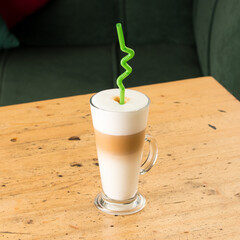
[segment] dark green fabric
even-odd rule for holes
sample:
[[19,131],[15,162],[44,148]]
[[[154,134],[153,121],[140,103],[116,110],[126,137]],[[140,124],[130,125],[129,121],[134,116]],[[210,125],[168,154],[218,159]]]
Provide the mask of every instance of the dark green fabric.
[[51,0],[48,4],[38,11],[27,18],[14,28],[13,31],[21,43],[30,46],[40,45],[43,46],[83,45],[102,44],[112,44],[116,39],[115,24],[119,19],[119,5],[118,0],[110,0],[112,1],[104,0],[57,0]]
[[2,77],[4,73],[4,69],[6,58],[6,51],[8,50],[2,50],[4,49],[0,50],[0,100],[1,98],[2,81]]
[[9,31],[4,21],[0,15],[0,49],[5,49],[17,47],[19,46],[19,42],[17,38],[12,34]]
[[194,40],[192,20],[192,0],[152,0],[148,1],[144,0],[126,0],[126,13],[127,35],[127,40],[131,43],[168,43],[170,42],[184,44],[190,44],[194,45]]
[[[201,76],[201,71],[199,65],[196,51],[195,47],[187,45],[173,44],[154,44],[149,45],[135,45],[131,46],[135,51],[135,57],[127,63],[133,68],[133,71],[129,77],[124,80],[125,87],[129,87],[157,83],[177,80],[189,78],[197,77]],[[120,58],[123,56],[120,54]]]
[[4,73],[2,76],[2,83],[1,105],[6,105],[25,102],[75,95],[98,91],[113,87],[112,81],[113,77],[112,59],[113,55],[113,46],[106,46],[104,47],[99,47],[83,48],[79,47],[59,48],[61,47],[49,48],[45,47],[33,48],[27,47],[8,51],[7,60],[4,67]]
[[210,74],[209,63],[209,56],[210,44],[211,36],[212,24],[215,8],[216,0],[194,0],[193,16],[194,30],[196,42],[200,65],[201,65],[201,69],[204,75],[208,75]]
[[215,14],[213,22],[212,31],[211,43],[210,48],[210,74],[213,76],[225,87],[234,95],[240,100],[240,1],[238,0],[224,1],[226,0],[218,0],[216,7]]
[[[107,1],[91,0],[87,1],[79,0],[51,0],[46,6],[27,18],[13,29],[22,44],[21,48],[5,51],[5,55],[0,52],[0,85],[2,81],[0,92],[0,104],[5,105],[54,98],[99,91],[115,86],[116,79],[121,70],[120,59],[124,54],[119,51],[115,24],[120,20],[123,24],[126,43],[136,51],[136,56],[129,63],[133,68],[133,72],[124,82],[126,87],[136,86],[201,76],[196,50],[194,46],[194,40],[192,20],[192,0],[181,0],[177,1],[171,0],[154,0],[150,1],[140,0],[119,0]],[[114,53],[120,54],[117,58]]]

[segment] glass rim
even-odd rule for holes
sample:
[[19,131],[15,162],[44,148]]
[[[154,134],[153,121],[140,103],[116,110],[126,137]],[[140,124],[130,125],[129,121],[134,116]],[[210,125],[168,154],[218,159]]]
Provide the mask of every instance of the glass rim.
[[[148,101],[146,105],[145,105],[141,108],[137,110],[128,111],[124,112],[118,111],[107,110],[96,106],[96,105],[93,104],[92,100],[95,95],[99,93],[98,91],[97,93],[93,93],[95,94],[90,98],[90,105],[95,108],[103,111],[117,113],[127,113],[136,112],[145,108],[149,106],[151,101],[150,102],[150,98],[145,94],[141,92],[140,93],[147,97]],[[134,91],[135,91],[137,90],[132,90]],[[129,89],[131,90],[133,89]],[[138,90],[137,92],[139,92]]]

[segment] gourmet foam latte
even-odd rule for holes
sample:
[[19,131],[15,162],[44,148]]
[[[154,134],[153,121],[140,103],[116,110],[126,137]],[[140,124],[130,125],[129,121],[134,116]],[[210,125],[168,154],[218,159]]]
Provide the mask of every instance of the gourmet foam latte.
[[126,90],[125,94],[126,104],[120,105],[118,101],[119,89],[110,89],[108,90],[102,91],[93,96],[91,100],[91,107],[93,123],[95,131],[96,143],[103,190],[108,197],[115,200],[122,200],[129,199],[135,196],[138,186],[138,180],[141,162],[145,132],[147,121],[149,101],[148,97],[142,93],[132,90]]
[[[133,58],[135,54],[133,49],[126,47],[121,23],[117,23],[116,25],[120,48],[122,52],[128,54],[121,59],[121,66],[126,70],[116,79],[116,83],[119,89],[110,89],[102,91],[94,95],[90,100],[93,126],[94,125],[97,152],[103,191],[98,194],[95,198],[94,203],[97,208],[104,212],[115,215],[126,215],[135,213],[141,210],[145,206],[146,200],[138,191],[138,182],[139,174],[146,174],[156,162],[158,150],[156,141],[151,135],[145,135],[145,131],[147,124],[148,112],[150,101],[148,97],[142,93],[137,91],[126,89],[123,84],[123,80],[131,74],[132,68],[127,62]],[[147,159],[141,164],[144,142],[149,142],[149,151]]]

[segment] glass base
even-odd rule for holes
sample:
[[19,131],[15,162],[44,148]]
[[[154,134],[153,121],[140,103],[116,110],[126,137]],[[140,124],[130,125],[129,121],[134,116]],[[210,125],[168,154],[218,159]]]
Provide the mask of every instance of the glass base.
[[94,203],[97,208],[102,211],[108,214],[115,215],[128,215],[136,213],[143,209],[146,204],[146,201],[144,197],[139,193],[138,193],[132,198],[127,200],[119,201],[113,200],[109,198],[103,193],[101,191],[95,198]]

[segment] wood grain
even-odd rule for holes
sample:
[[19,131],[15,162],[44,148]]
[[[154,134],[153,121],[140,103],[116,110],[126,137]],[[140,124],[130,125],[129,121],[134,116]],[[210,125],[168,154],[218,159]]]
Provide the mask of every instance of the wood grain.
[[160,153],[157,163],[149,173],[140,177],[139,191],[147,198],[147,206],[140,213],[129,216],[114,216],[106,215],[96,209],[93,203],[94,196],[101,190],[99,172],[89,105],[89,101],[91,94],[3,107],[0,108],[0,239],[26,240],[55,239],[112,239],[116,240],[159,239],[179,240],[204,239],[240,239],[240,103],[211,77],[199,78],[134,88],[150,96],[151,102],[149,120],[147,131],[157,138]]

